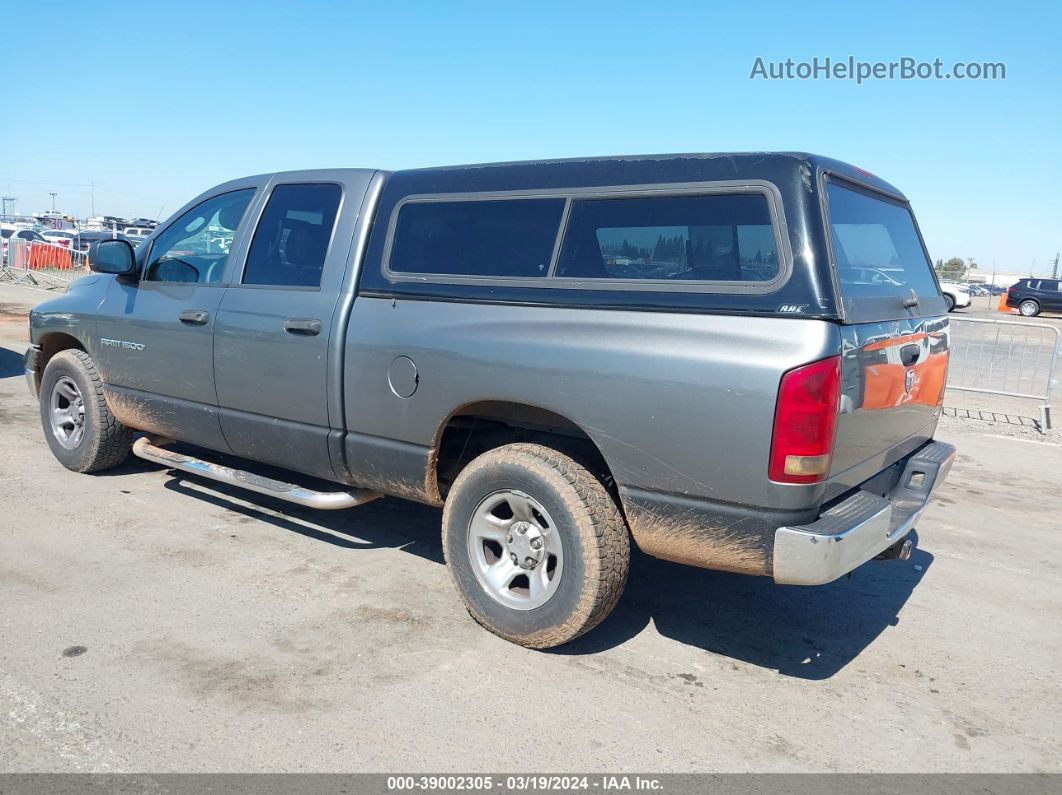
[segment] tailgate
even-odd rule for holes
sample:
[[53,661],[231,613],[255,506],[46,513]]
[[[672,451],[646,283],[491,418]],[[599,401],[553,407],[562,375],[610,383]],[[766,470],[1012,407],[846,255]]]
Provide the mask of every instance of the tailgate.
[[854,485],[893,463],[932,437],[943,396],[947,371],[949,338],[947,317],[842,326],[843,345],[840,407],[830,479],[855,468],[852,476],[843,479]]

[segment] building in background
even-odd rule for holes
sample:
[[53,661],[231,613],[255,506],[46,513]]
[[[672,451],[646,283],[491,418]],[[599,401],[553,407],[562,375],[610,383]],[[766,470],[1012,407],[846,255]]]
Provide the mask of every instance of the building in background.
[[978,270],[968,274],[969,280],[972,283],[992,284],[1003,287],[1008,287],[1016,283],[1019,279],[1028,277],[1032,274],[1028,271],[992,271]]

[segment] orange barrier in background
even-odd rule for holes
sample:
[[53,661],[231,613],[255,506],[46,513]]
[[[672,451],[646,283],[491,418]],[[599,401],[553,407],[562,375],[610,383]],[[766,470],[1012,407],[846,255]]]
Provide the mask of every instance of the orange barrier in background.
[[42,244],[38,242],[29,244],[28,261],[27,266],[29,270],[38,270],[49,269],[68,270],[83,267],[83,262],[79,261],[75,267],[73,253],[68,249],[63,247],[49,244]]
[[1007,299],[1007,291],[1000,294],[996,309],[997,311],[1008,312],[1008,313],[1012,311],[1010,307],[1008,307],[1006,303]]

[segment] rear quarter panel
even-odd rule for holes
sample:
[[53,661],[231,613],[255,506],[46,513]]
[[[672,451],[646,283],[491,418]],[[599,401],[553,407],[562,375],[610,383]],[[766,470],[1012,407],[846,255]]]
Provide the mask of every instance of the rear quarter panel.
[[[579,426],[598,445],[619,485],[754,506],[803,507],[816,496],[809,489],[791,489],[768,482],[767,467],[775,402],[781,373],[793,367],[838,352],[840,343],[837,325],[819,320],[612,310],[361,297],[355,300],[345,344],[345,420],[351,437],[378,437],[417,447],[427,456],[446,420],[464,406],[481,401],[509,401],[555,412]],[[398,356],[412,359],[420,378],[414,396],[400,399],[388,384],[388,368]]]

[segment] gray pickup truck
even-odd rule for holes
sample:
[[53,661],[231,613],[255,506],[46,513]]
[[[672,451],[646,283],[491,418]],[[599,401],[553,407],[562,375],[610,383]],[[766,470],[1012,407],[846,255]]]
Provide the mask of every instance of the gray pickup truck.
[[[45,437],[59,462],[77,472],[96,472],[121,464],[128,454],[303,505],[338,510],[387,495],[443,506],[443,548],[453,580],[474,620],[508,640],[539,649],[566,643],[600,623],[616,605],[628,575],[631,538],[647,554],[710,569],[768,576],[783,584],[825,584],[873,558],[903,558],[911,551],[910,533],[952,463],[954,447],[932,440],[943,397],[949,351],[947,307],[907,200],[898,190],[865,170],[800,152],[643,156],[493,164],[399,171],[340,169],[267,174],[225,183],[192,200],[135,249],[119,239],[93,245],[90,274],[32,312],[25,375],[39,400]],[[290,476],[265,477],[262,465],[283,468]]]

